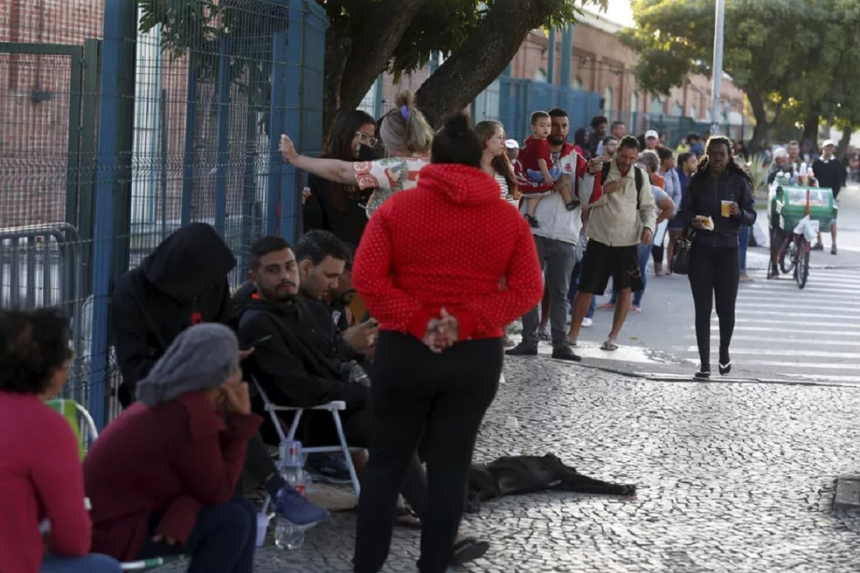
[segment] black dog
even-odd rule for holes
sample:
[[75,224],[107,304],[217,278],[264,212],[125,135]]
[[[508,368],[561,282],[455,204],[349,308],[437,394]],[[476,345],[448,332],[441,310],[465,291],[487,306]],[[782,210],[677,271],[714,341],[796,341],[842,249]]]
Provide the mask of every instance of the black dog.
[[477,512],[482,502],[504,496],[530,493],[548,490],[626,496],[633,496],[636,492],[636,486],[610,483],[585,476],[577,472],[575,468],[567,466],[554,454],[547,454],[541,457],[535,456],[524,456],[502,457],[488,464],[472,464],[469,475],[467,512]]

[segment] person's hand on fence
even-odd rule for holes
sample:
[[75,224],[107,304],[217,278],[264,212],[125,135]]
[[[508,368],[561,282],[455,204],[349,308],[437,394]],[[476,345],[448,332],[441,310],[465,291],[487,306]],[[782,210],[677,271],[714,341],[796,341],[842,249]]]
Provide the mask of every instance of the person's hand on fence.
[[287,162],[292,163],[298,155],[293,142],[289,136],[282,133],[280,143],[280,151],[283,157]]
[[302,204],[305,205],[310,197],[311,197],[311,189],[308,187],[304,187],[302,190]]

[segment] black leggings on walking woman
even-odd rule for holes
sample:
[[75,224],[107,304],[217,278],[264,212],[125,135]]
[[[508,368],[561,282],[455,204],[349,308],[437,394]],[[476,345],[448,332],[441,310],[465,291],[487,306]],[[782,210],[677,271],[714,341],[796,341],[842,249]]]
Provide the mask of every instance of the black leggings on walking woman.
[[384,330],[379,337],[375,360],[375,375],[371,389],[373,418],[370,445],[370,455],[360,499],[354,565],[356,573],[378,572],[387,558],[392,534],[394,509],[407,467],[423,437],[426,447],[427,478],[427,510],[422,519],[421,555],[418,565],[420,573],[441,573],[447,569],[465,505],[467,479],[479,426],[496,393],[503,362],[501,338],[463,341],[436,355],[421,341],[409,335]]
[[735,309],[739,280],[738,247],[711,247],[694,243],[690,252],[689,279],[695,306],[695,325],[698,348],[703,370],[709,371],[710,361],[710,337],[711,313],[714,302],[719,320],[720,344],[720,363],[726,365],[730,362],[729,348],[735,324]]

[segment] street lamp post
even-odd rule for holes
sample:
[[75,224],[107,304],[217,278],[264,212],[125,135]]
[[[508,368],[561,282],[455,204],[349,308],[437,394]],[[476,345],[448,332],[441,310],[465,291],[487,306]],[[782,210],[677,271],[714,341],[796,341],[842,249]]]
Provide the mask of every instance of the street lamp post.
[[711,119],[711,135],[715,135],[719,133],[719,109],[721,90],[721,82],[723,70],[724,21],[725,7],[725,0],[717,0],[716,5],[716,13],[714,51],[712,71],[712,96]]

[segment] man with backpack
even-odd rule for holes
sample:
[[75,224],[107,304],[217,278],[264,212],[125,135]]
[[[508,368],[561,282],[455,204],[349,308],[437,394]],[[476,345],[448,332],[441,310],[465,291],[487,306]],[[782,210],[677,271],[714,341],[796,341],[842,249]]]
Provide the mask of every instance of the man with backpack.
[[582,264],[582,275],[575,301],[568,341],[572,346],[576,346],[581,325],[594,295],[603,295],[611,276],[618,294],[611,333],[600,348],[607,351],[618,350],[617,339],[629,310],[633,291],[643,289],[639,265],[637,248],[640,242],[647,245],[651,242],[655,225],[654,201],[647,176],[636,165],[640,147],[637,138],[626,135],[619,143],[615,158],[604,165],[601,174],[602,186],[595,185],[595,191],[587,206],[589,213],[589,242]]

